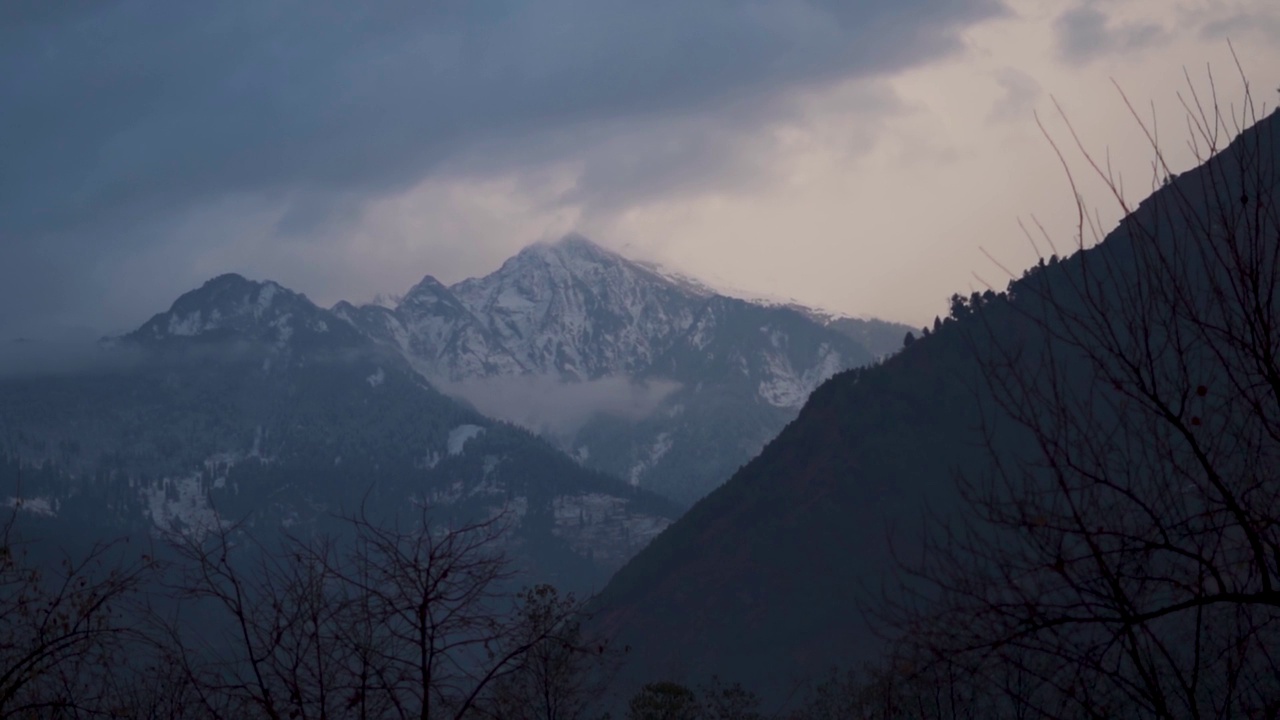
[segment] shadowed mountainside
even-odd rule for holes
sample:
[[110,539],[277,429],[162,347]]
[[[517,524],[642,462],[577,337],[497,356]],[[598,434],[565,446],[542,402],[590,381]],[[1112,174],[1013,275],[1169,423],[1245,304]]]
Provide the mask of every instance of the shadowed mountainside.
[[[1055,339],[1057,312],[1074,312],[1080,287],[1096,286],[1118,299],[1124,286],[1146,276],[1137,268],[1151,258],[1199,259],[1175,270],[1189,285],[1208,288],[1215,269],[1193,243],[1209,242],[1224,210],[1276,195],[1277,115],[1271,114],[1202,166],[1179,176],[1143,203],[1098,245],[1062,261],[1052,258],[1010,283],[1008,292],[954,296],[950,318],[879,366],[840,373],[815,391],[797,418],[759,456],[675,523],[616,574],[596,603],[596,622],[633,647],[632,682],[664,677],[691,683],[714,674],[738,679],[777,697],[835,664],[850,666],[876,657],[883,642],[859,608],[874,599],[894,558],[918,554],[921,537],[958,506],[957,477],[978,478],[991,471],[991,448],[1003,459],[1035,457],[1038,450],[992,399],[984,370],[994,350],[1049,347],[1071,382],[1096,382],[1086,361]],[[1137,251],[1149,241],[1177,251]],[[1241,187],[1242,176],[1261,187]],[[1088,276],[1106,267],[1108,277]]]

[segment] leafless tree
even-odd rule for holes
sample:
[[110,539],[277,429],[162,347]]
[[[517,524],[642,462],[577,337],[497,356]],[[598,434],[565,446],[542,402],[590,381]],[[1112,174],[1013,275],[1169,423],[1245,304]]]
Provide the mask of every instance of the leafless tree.
[[[1192,89],[1184,99],[1191,146],[1202,166],[1167,184],[1137,208],[1128,204],[1118,178],[1071,137],[1089,169],[1104,181],[1126,218],[1104,244],[1084,246],[1102,233],[1077,193],[1079,224],[1074,255],[1011,283],[1008,295],[990,296],[967,309],[978,318],[952,326],[967,332],[991,401],[984,425],[991,471],[960,478],[967,512],[930,538],[923,563],[913,565],[890,616],[914,648],[939,663],[956,664],[986,691],[1005,690],[1003,713],[1047,717],[1279,717],[1280,713],[1280,312],[1280,224],[1277,123],[1253,106],[1246,81],[1243,107],[1222,108],[1211,76],[1209,98]],[[1135,115],[1154,151],[1153,179],[1173,177],[1154,126]]]
[[474,716],[496,720],[578,720],[589,717],[600,707],[626,652],[615,648],[605,639],[590,636],[583,630],[580,617],[565,620],[566,613],[579,608],[580,604],[572,596],[562,597],[551,585],[540,585],[523,592],[520,603],[521,623],[525,635],[538,638],[510,672],[491,686],[475,709]]
[[[425,507],[410,525],[374,523],[362,515],[348,519],[346,536],[314,539],[286,538],[275,548],[235,528],[224,528],[207,538],[179,537],[180,566],[186,568],[175,585],[190,611],[217,618],[212,636],[190,632],[190,619],[168,618],[170,652],[200,696],[204,714],[211,717],[326,718],[461,718],[476,711],[491,689],[523,668],[532,654],[570,629],[580,604],[571,600],[521,606],[510,587],[514,574],[500,547],[506,516],[451,528],[434,523]],[[545,600],[534,592],[524,600]]]
[[118,699],[119,670],[124,649],[138,639],[130,618],[130,602],[152,564],[148,559],[127,560],[123,556],[123,542],[95,544],[79,557],[52,547],[53,539],[38,539],[18,532],[23,503],[19,498],[0,530],[0,718],[108,717]]

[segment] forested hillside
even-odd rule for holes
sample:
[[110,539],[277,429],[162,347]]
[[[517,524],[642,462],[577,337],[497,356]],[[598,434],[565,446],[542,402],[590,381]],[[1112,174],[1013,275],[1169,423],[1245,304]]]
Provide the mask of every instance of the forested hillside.
[[1098,244],[1064,258],[1050,257],[1010,282],[1006,291],[953,297],[951,312],[878,367],[841,373],[816,391],[797,419],[755,459],[619,571],[597,602],[599,624],[637,648],[636,678],[698,679],[719,672],[781,697],[833,664],[851,667],[896,653],[883,676],[915,693],[947,692],[985,713],[1185,717],[1272,706],[1275,666],[1263,648],[1273,640],[1276,600],[1277,409],[1280,405],[1280,244],[1277,233],[1277,116],[1273,112],[1226,145],[1207,151],[1205,165],[1170,179]]

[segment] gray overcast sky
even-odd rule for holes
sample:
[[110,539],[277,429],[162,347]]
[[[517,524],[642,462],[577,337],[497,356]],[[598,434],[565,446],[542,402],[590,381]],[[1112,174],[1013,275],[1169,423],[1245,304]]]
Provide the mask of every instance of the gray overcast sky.
[[1153,99],[1171,128],[1181,128],[1175,100],[1185,64],[1197,75],[1208,61],[1238,96],[1227,37],[1269,104],[1276,78],[1256,74],[1280,66],[1280,14],[1269,0],[529,0],[136,2],[15,0],[0,7],[0,336],[128,329],[212,275],[228,271],[279,281],[323,303],[402,292],[427,272],[449,282],[489,271],[526,243],[577,230],[606,245],[742,291],[919,323],[943,309],[947,295],[977,284],[973,274],[1004,284],[979,247],[1016,267],[1032,258],[1016,222],[1034,213],[1067,243],[1073,230],[1065,182],[1031,117],[1055,95],[1085,138],[1130,172],[1135,196],[1148,188],[1147,157],[1108,78],[1113,77],[1141,104]]

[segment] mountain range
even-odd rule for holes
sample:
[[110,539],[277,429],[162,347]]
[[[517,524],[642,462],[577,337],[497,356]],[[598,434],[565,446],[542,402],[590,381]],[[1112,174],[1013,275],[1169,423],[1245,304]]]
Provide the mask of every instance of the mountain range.
[[679,511],[671,502],[582,466],[525,430],[491,419],[435,390],[402,359],[305,297],[275,284],[225,274],[182,296],[135,331],[103,344],[91,369],[0,378],[0,438],[5,456],[0,493],[61,536],[108,537],[123,533],[145,536],[154,529],[200,535],[236,522],[310,532],[339,515],[366,512],[378,519],[415,504],[447,509],[450,518],[505,516],[512,553],[533,577],[572,589],[589,589],[664,528]]
[[[393,307],[341,303],[329,310],[276,283],[224,274],[183,295],[134,331],[102,341],[89,359],[70,367],[0,376],[0,494],[61,533],[90,537],[161,530],[201,534],[236,521],[306,530],[358,509],[382,514],[415,502],[445,508],[456,517],[507,516],[514,553],[536,577],[574,590],[595,587],[678,516],[681,504],[695,500],[747,460],[794,415],[810,389],[835,372],[881,352],[827,326],[820,313],[730,299],[611,253],[573,235],[557,243],[530,246],[489,276],[445,287],[428,275]],[[862,331],[892,325],[856,320]]]
[[530,245],[489,275],[448,286],[428,275],[393,305],[339,303],[332,311],[368,337],[398,352],[431,383],[474,404],[479,411],[534,429],[585,465],[687,504],[707,493],[753,456],[792,419],[813,389],[837,371],[867,364],[899,347],[907,327],[881,321],[836,317],[796,305],[769,305],[728,297],[705,286],[611,252],[576,234],[555,242]]
[[[1190,414],[1210,398],[1251,394],[1252,411],[1275,421],[1275,275],[1260,279],[1246,261],[1233,266],[1204,262],[1241,231],[1273,269],[1278,120],[1274,112],[1201,167],[1171,179],[1098,245],[1030,269],[1002,291],[953,296],[950,315],[915,337],[901,325],[833,316],[799,305],[744,301],[605,250],[578,235],[527,247],[489,275],[446,286],[429,275],[393,303],[324,307],[276,283],[229,274],[213,278],[131,332],[103,341],[83,363],[0,375],[0,500],[62,543],[170,532],[199,537],[219,529],[284,528],[301,536],[325,530],[336,514],[392,517],[407,508],[430,508],[447,522],[498,517],[511,528],[503,542],[526,579],[578,592],[604,588],[592,601],[588,627],[631,649],[624,679],[635,684],[664,679],[693,684],[725,676],[779,700],[836,664],[851,668],[882,654],[885,632],[862,613],[881,586],[963,502],[956,478],[981,478],[1001,462],[1038,458],[1036,443],[993,395],[998,371],[1049,371],[1013,360],[1051,358],[1063,397],[1092,399],[1121,388],[1064,348],[1063,318],[1089,304],[1138,323],[1192,308],[1223,344],[1253,342],[1245,373],[1269,373],[1263,382],[1230,385],[1222,376],[1222,345],[1175,354],[1177,323],[1121,329],[1109,341],[1145,346],[1157,377],[1166,363],[1179,371],[1174,420],[1191,438],[1207,424],[1230,428],[1235,418]],[[1262,504],[1269,533],[1272,506],[1256,494],[1271,491],[1275,436],[1250,440],[1221,431],[1215,450],[1255,480],[1245,501]],[[1139,437],[1118,464],[1147,453],[1145,472],[1163,483],[1166,458]],[[1146,306],[1116,309],[1131,288],[1165,276],[1187,282],[1144,295]],[[1239,334],[1233,307],[1220,289],[1250,284],[1255,301]],[[1140,265],[1169,258],[1169,275],[1139,275]],[[1240,446],[1268,449],[1262,460],[1231,454]],[[1124,420],[1125,402],[1106,409]],[[1197,251],[1160,254],[1165,246]]]

